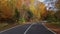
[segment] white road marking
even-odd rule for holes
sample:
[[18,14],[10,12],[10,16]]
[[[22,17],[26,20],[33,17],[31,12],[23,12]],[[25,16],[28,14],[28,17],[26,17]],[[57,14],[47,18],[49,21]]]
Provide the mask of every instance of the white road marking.
[[34,23],[32,24],[28,27],[24,33],[25,34],[26,34],[31,27],[35,24],[37,23]]
[[47,27],[42,23],[43,26],[47,29],[55,34],[57,34],[49,28]]
[[[10,30],[17,27],[21,26],[23,25],[19,25],[12,27],[8,29],[1,31],[0,32],[1,33],[5,32],[6,31]],[[28,23],[28,22],[27,21],[27,23]]]
[[2,33],[6,31],[10,30],[17,27],[22,26],[20,25],[14,27],[1,31],[0,33]]
[[[2,33],[6,31],[10,30],[17,27],[22,26],[23,25],[20,25],[13,27],[0,32],[1,33]],[[37,23],[34,23],[32,24],[28,27],[24,33],[25,34],[26,34],[31,27],[35,24]],[[55,34],[56,34],[56,33],[47,27],[42,23],[42,25],[50,31],[54,33]]]

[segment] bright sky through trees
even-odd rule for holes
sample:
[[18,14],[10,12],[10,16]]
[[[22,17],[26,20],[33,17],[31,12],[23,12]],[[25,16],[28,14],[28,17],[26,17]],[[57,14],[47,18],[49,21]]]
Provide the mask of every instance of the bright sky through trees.
[[46,0],[39,0],[37,1],[43,2]]
[[47,10],[55,10],[56,9],[55,6],[55,2],[58,0],[38,0],[39,2],[43,2],[45,5]]

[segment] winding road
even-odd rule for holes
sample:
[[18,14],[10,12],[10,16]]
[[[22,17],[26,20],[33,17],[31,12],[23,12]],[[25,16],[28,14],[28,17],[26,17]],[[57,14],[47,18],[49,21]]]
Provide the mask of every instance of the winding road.
[[1,31],[0,34],[56,34],[56,33],[50,30],[47,29],[49,28],[47,28],[41,23],[32,23],[30,24],[26,24],[19,26],[9,29],[5,30],[6,31]]

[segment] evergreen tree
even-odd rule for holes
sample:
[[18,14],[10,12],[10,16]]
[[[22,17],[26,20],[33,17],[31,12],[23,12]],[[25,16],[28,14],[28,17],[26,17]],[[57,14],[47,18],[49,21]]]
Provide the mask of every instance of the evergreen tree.
[[32,18],[33,17],[33,13],[29,10],[27,10],[28,18]]
[[14,16],[17,21],[19,21],[20,15],[18,9],[16,7],[15,12],[15,16]]

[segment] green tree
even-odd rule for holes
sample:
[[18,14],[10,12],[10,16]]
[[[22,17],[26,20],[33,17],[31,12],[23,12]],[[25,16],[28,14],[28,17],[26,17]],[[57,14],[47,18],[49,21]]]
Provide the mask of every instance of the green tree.
[[33,13],[29,10],[27,10],[28,17],[31,18],[33,17]]
[[58,19],[57,18],[54,13],[54,15],[51,15],[48,11],[48,13],[45,19],[46,20],[49,22],[57,22]]
[[34,15],[33,15],[32,11],[28,9],[27,12],[27,19],[28,21],[32,20]]
[[60,11],[57,11],[55,14],[55,15],[59,22],[60,22]]
[[14,17],[17,21],[18,23],[20,16],[19,12],[17,8],[15,8],[15,13]]

